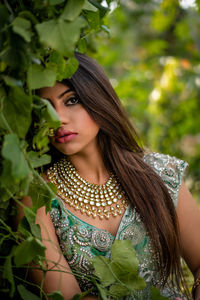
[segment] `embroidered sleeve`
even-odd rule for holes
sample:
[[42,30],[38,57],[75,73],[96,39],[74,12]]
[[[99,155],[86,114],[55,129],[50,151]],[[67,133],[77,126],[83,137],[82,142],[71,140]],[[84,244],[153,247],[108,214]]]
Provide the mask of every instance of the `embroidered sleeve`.
[[51,207],[50,216],[54,225],[56,230],[57,230],[57,229],[60,225],[61,213],[61,209],[57,199],[53,199],[51,203]]
[[174,203],[175,207],[177,207],[178,197],[178,195],[182,180],[184,176],[185,171],[188,165],[188,163],[175,157],[158,153],[149,153],[151,154],[147,154],[144,158],[144,161],[152,167],[157,174],[161,177],[168,189]]

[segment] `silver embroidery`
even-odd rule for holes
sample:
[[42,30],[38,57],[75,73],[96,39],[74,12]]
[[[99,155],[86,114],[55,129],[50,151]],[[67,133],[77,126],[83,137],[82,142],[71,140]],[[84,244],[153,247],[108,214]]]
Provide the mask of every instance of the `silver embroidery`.
[[94,247],[100,251],[108,251],[110,248],[113,241],[111,240],[110,235],[107,231],[103,230],[94,230],[92,234],[92,238],[91,241]]
[[[55,202],[50,213],[60,244],[60,246],[69,264],[72,271],[83,272],[83,277],[76,276],[82,291],[86,290],[92,287],[92,283],[87,280],[87,275],[92,274],[93,270],[91,260],[96,254],[91,250],[94,248],[102,255],[110,256],[110,248],[115,238],[107,231],[98,229],[82,221],[67,211],[62,201],[54,200]],[[144,290],[124,298],[122,300],[150,299],[150,292],[149,285],[157,284],[157,276],[155,259],[151,248],[150,242],[143,224],[139,216],[136,211],[128,206],[122,218],[116,237],[116,239],[128,239],[132,241],[133,246],[136,250],[139,261],[139,272],[140,276],[145,278],[147,286]],[[158,175],[162,178],[170,193],[175,205],[177,204],[178,193],[185,168],[187,167],[187,163],[174,157],[157,153],[151,153],[144,156],[144,161],[153,168]],[[163,295],[172,299],[176,296],[180,296],[179,292],[174,292],[170,286],[165,288],[162,292]]]

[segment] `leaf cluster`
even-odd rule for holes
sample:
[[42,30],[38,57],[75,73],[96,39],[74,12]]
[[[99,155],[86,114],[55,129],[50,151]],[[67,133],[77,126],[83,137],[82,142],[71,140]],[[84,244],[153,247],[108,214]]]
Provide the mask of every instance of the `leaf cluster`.
[[[136,252],[133,248],[131,240],[115,240],[111,247],[111,253],[110,257],[106,257],[101,255],[97,255],[92,261],[94,269],[94,274],[96,277],[92,278],[92,282],[97,288],[99,297],[104,300],[111,299],[131,299],[144,299],[139,292],[145,288],[146,286],[144,279],[139,276],[139,263]],[[161,300],[168,299],[161,295],[158,289],[154,287],[151,287],[151,300]],[[83,298],[83,294],[77,295],[72,299],[74,300]]]
[[99,38],[98,51],[94,56],[106,70],[133,123],[144,142],[145,147],[153,151],[172,155],[187,161],[189,165],[188,174],[188,185],[194,197],[200,202],[200,141],[199,136],[200,120],[198,116],[200,108],[199,100],[200,94],[200,70],[199,66],[200,52],[199,40],[200,34],[199,1],[186,1],[167,0],[157,1],[133,0],[128,2],[124,1],[108,16],[106,21],[111,30],[111,37],[103,43]]
[[[47,100],[39,98],[37,90],[45,86],[53,86],[56,82],[71,77],[78,67],[78,63],[74,56],[74,51],[84,52],[91,47],[92,36],[107,29],[104,24],[104,18],[109,9],[110,0],[105,8],[100,1],[76,0],[46,0],[42,1],[24,0],[6,0],[0,3],[0,209],[0,257],[1,262],[0,275],[0,290],[6,298],[37,299],[39,298],[28,290],[30,286],[24,268],[30,268],[29,262],[34,261],[43,271],[44,277],[48,269],[48,265],[44,258],[45,248],[41,241],[40,226],[35,224],[36,211],[42,206],[46,206],[46,212],[50,211],[52,198],[56,196],[56,188],[51,184],[47,184],[41,176],[45,166],[51,163],[51,157],[49,151],[49,129],[56,130],[60,125],[60,121],[56,112]],[[23,208],[25,216],[20,222],[17,229],[13,221],[16,217],[19,207]],[[32,197],[32,204],[31,208],[24,207],[20,199],[28,195]],[[62,299],[62,295],[58,291],[51,295],[51,299]],[[40,293],[40,298],[45,297],[41,282]]]
[[111,259],[103,256],[95,256],[94,261],[95,274],[99,279],[101,283],[96,285],[101,295],[102,299],[107,299],[107,296],[111,296],[114,299],[118,299],[124,297],[133,293],[137,290],[142,290],[145,286],[144,279],[139,277],[138,272],[138,261],[137,257],[130,240],[125,240],[121,241],[116,239],[111,248]]

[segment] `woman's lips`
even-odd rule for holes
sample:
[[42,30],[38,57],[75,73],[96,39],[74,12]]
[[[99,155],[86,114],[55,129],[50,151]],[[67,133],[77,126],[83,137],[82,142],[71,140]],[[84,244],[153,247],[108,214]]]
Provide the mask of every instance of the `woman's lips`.
[[77,134],[75,133],[70,134],[65,136],[60,137],[56,137],[56,142],[61,143],[65,143],[70,141],[75,138]]

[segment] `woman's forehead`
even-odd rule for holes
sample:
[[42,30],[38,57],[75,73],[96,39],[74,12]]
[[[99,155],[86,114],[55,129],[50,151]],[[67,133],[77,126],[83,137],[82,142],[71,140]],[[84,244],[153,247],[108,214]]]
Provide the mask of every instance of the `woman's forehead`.
[[44,97],[50,96],[54,97],[58,97],[60,98],[64,92],[65,93],[67,91],[72,91],[71,87],[70,87],[66,84],[65,84],[58,82],[53,86],[51,87],[44,87],[40,89],[39,90],[38,92],[39,96]]

